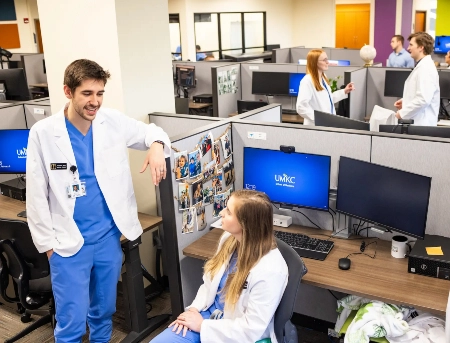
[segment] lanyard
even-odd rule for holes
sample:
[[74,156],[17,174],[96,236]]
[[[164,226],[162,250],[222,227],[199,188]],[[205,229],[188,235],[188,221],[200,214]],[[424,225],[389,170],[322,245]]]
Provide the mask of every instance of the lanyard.
[[333,104],[330,92],[329,92],[325,81],[322,77],[322,82],[324,87],[326,90],[329,97],[331,108],[330,113],[333,114]]

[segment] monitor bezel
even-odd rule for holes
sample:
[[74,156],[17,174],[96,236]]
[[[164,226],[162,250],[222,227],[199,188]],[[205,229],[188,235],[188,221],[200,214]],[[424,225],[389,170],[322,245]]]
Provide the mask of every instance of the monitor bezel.
[[[348,157],[342,155],[339,159],[344,158],[360,162],[363,162],[379,166],[415,175],[428,178],[429,180],[429,187],[427,204],[427,208],[425,218],[423,233],[423,237],[400,229],[394,228],[388,225],[373,221],[367,218],[352,214],[348,212],[344,211],[338,209],[339,193],[339,171],[338,174],[338,181],[336,199],[336,212],[361,220],[365,221],[389,230],[397,232],[402,233],[408,236],[420,239],[424,239],[425,235],[426,227],[428,216],[430,200],[431,188],[431,182],[432,178],[427,176],[422,175],[387,166],[376,163],[369,162]],[[340,165],[340,159],[339,163]]]
[[[316,156],[327,157],[329,158],[328,181],[328,187],[327,198],[328,200],[326,209],[308,206],[305,206],[297,204],[293,204],[276,201],[274,201],[269,197],[271,203],[276,204],[280,204],[280,206],[303,208],[321,211],[325,212],[329,212],[330,206],[330,195],[331,173],[331,156],[327,155],[316,154],[297,152],[290,153],[291,154],[299,154],[303,155]],[[285,153],[283,151],[279,150],[261,148],[251,147],[244,147],[243,158],[243,184],[243,189],[245,189],[245,155],[246,149],[251,149],[269,151],[273,151],[281,153]],[[260,192],[267,194],[261,191]]]
[[[0,167],[0,174],[3,175],[9,174],[16,175],[26,174],[26,169],[25,172],[20,171],[20,172],[15,171],[11,171],[11,170],[3,172],[1,169],[4,169]],[[30,131],[30,129],[0,129],[0,133],[2,131]],[[28,151],[28,148],[27,149]]]
[[[195,66],[187,65],[175,65],[176,81],[176,85],[179,87],[185,88],[189,89],[196,88],[196,75]],[[193,71],[193,75],[194,79],[193,80],[193,84],[188,86],[184,85],[181,84],[180,76],[181,72],[181,69],[189,69]]]

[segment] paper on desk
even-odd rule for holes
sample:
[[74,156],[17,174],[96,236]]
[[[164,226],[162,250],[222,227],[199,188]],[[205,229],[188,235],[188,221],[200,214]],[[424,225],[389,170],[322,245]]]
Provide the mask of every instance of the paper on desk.
[[444,255],[442,250],[441,246],[437,246],[439,247],[426,247],[427,254],[430,255]]
[[393,110],[388,109],[375,105],[373,109],[372,113],[370,117],[370,131],[380,132],[379,131],[379,125],[396,125],[398,121]]

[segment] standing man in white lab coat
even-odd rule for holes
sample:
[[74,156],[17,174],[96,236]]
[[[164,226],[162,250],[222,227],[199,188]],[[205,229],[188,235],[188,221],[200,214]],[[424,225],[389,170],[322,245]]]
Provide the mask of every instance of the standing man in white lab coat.
[[165,157],[170,156],[170,142],[166,132],[153,124],[149,125],[126,116],[115,110],[101,107],[106,83],[111,74],[93,61],[83,59],[72,62],[66,69],[64,76],[64,94],[69,101],[59,112],[35,124],[31,129],[28,143],[26,167],[27,177],[27,212],[29,228],[38,251],[47,254],[50,264],[52,287],[56,305],[56,326],[54,334],[56,343],[80,342],[86,331],[86,321],[90,329],[90,343],[110,342],[112,330],[112,316],[115,311],[117,282],[119,278],[122,260],[120,241],[121,234],[131,241],[137,239],[143,231],[137,216],[137,209],[129,165],[127,148],[148,150],[141,172],[149,167],[155,186],[166,176]]
[[410,35],[408,39],[410,42],[408,50],[417,64],[405,82],[403,93],[403,98],[395,102],[395,106],[398,110],[396,114],[397,119],[414,119],[414,125],[427,126],[437,126],[440,101],[440,97],[439,78],[436,67],[430,56],[433,50],[434,44],[434,40],[428,33],[422,32],[418,32]]

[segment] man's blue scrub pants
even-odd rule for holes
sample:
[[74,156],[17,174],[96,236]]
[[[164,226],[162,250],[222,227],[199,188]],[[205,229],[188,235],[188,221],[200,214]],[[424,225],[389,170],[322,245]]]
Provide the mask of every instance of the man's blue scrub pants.
[[122,261],[122,252],[120,244],[120,234],[116,234],[92,245],[84,245],[77,254],[69,257],[63,257],[55,253],[50,257],[51,277],[53,292],[55,298],[57,323],[54,333],[56,343],[79,343],[86,332],[86,316],[90,331],[90,343],[109,342],[112,331],[112,316],[116,309],[117,284],[119,279]]

